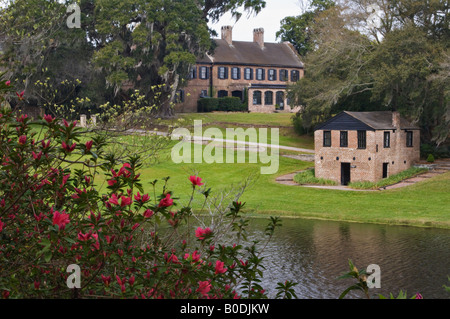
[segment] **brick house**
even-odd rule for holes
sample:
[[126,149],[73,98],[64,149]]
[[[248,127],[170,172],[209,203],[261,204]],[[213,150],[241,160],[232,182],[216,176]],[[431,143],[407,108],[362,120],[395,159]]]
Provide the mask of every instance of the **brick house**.
[[264,29],[260,28],[254,30],[254,42],[232,40],[232,26],[225,26],[221,28],[222,34],[221,39],[215,39],[217,46],[213,55],[207,55],[203,58],[198,59],[196,65],[192,67],[188,84],[179,93],[181,102],[174,107],[177,112],[197,112],[197,101],[203,97],[218,97],[233,96],[241,98],[243,102],[247,99],[249,111],[267,113],[276,111],[295,112],[299,108],[291,108],[286,92],[287,86],[296,82],[304,75],[304,67],[294,47],[289,42],[279,43],[264,43]]
[[315,173],[316,177],[335,181],[346,186],[349,182],[364,181],[374,182],[398,173],[407,169],[420,160],[420,129],[401,117],[398,112],[383,111],[379,112],[348,112],[344,111],[317,127],[314,134],[315,142]]

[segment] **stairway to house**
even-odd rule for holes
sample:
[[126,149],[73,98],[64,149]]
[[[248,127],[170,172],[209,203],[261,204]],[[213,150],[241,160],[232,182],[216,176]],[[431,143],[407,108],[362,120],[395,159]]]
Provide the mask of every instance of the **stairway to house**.
[[439,159],[434,162],[435,165],[434,170],[443,171],[441,170],[448,171],[450,170],[450,159]]

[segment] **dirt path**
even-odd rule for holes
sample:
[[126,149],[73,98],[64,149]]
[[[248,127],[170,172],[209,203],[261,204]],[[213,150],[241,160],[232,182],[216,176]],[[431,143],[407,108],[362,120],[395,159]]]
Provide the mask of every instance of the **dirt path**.
[[275,181],[280,184],[284,185],[293,186],[299,186],[312,188],[329,189],[333,190],[356,191],[377,191],[393,189],[409,186],[418,182],[420,182],[450,171],[450,159],[441,159],[432,164],[424,163],[418,163],[431,168],[429,171],[408,179],[402,181],[396,184],[391,185],[375,190],[365,190],[353,189],[347,186],[338,185],[338,186],[307,185],[298,184],[294,180],[294,176],[302,171],[295,172],[277,177]]

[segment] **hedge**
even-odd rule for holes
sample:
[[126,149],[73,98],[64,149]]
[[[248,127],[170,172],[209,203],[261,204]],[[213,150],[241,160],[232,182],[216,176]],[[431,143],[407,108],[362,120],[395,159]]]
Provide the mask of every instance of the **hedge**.
[[247,106],[241,102],[241,99],[237,97],[224,97],[222,98],[202,98],[198,100],[198,109],[197,107],[198,112],[211,112],[215,111],[234,112],[238,112],[247,111]]

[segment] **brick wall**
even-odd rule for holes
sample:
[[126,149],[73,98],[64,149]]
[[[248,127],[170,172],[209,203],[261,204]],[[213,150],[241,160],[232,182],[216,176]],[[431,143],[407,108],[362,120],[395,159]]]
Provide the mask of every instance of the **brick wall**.
[[[304,70],[299,68],[262,67],[252,66],[235,66],[240,68],[240,79],[232,79],[232,65],[215,65],[210,70],[209,79],[200,79],[200,66],[208,66],[197,64],[196,78],[190,80],[187,86],[183,89],[185,98],[183,102],[176,105],[174,109],[178,112],[197,112],[197,102],[200,97],[202,90],[206,90],[210,96],[211,82],[213,85],[213,97],[218,97],[219,91],[228,91],[228,96],[232,96],[233,91],[241,92],[244,97],[244,90],[249,88],[248,100],[249,110],[253,112],[260,112],[267,113],[275,111],[276,99],[276,91],[284,91],[284,110],[287,112],[297,112],[299,108],[292,110],[287,104],[287,97],[286,90],[281,88],[257,89],[262,92],[262,105],[253,105],[253,97],[251,93],[251,86],[266,85],[287,85],[292,84],[291,79],[291,71],[295,70],[299,71],[299,78],[303,78]],[[268,90],[273,91],[273,101],[272,105],[265,105],[264,100],[264,92]],[[219,67],[228,67],[228,79],[218,79]],[[256,80],[256,70],[260,68],[265,70],[265,80]],[[288,70],[289,74],[288,81],[280,81],[280,69]],[[246,80],[244,72],[247,67],[253,69],[253,80]],[[268,72],[269,68],[275,70],[277,80],[273,81],[268,80]]]
[[[396,174],[410,167],[420,159],[420,130],[413,130],[413,147],[406,147],[406,133],[404,130],[376,131],[366,131],[366,149],[358,149],[358,144],[357,131],[348,131],[348,147],[340,147],[340,131],[331,131],[331,147],[323,147],[323,137],[324,131],[318,129],[315,133],[315,171],[316,177],[341,182],[341,163],[351,163],[351,169],[350,173],[352,182],[359,181],[366,181],[375,182],[383,178],[383,163],[388,163],[388,176]],[[384,132],[390,132],[390,147],[385,149],[384,145]]]

